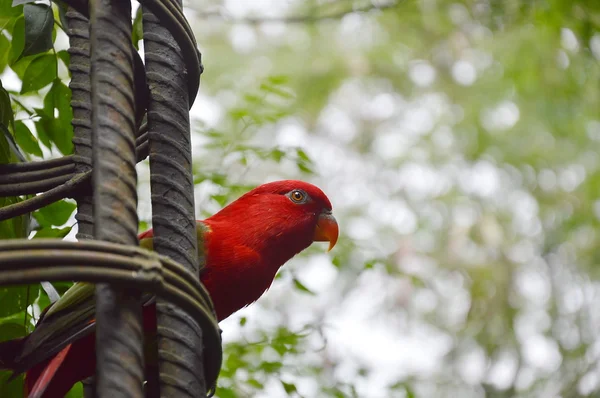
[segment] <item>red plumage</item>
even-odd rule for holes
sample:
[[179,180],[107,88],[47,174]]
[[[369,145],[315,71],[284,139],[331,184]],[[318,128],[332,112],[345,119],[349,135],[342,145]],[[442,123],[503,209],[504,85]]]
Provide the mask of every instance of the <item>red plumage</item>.
[[[315,241],[330,241],[330,249],[336,242],[338,233],[337,224],[331,213],[332,206],[325,194],[317,187],[301,181],[287,180],[265,184],[247,193],[208,219],[198,222],[199,248],[206,255],[206,266],[200,278],[212,297],[219,321],[257,300],[270,286],[278,269],[287,261]],[[0,343],[0,368],[9,368],[17,371],[27,371],[26,381],[30,396],[49,398],[62,397],[78,381],[92,375],[95,370],[95,338],[92,328],[74,341],[61,344],[76,332],[84,330],[88,324],[94,324],[93,313],[87,323],[63,321],[75,311],[68,308],[41,319],[33,333],[23,339]],[[144,307],[144,330],[149,331],[156,329],[155,308],[153,303]],[[35,334],[44,337],[43,342],[51,341],[56,352],[49,357],[43,352],[36,352],[35,339],[30,337]],[[150,230],[139,235],[142,246],[146,246],[154,232]],[[37,362],[36,357],[46,359]],[[61,349],[56,351],[57,344]]]

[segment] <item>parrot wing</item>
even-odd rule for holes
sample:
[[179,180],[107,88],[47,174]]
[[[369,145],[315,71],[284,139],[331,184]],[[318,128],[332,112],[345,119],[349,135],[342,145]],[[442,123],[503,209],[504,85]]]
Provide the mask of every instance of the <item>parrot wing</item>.
[[20,356],[14,360],[18,366],[14,369],[15,373],[20,373],[57,353],[74,341],[92,331],[95,325],[95,285],[81,282],[74,285],[57,301],[45,309],[33,332],[25,339]]

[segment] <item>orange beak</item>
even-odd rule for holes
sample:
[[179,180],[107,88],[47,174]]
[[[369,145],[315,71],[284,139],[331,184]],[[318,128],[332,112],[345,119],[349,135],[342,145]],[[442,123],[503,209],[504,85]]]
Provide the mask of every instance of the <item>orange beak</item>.
[[336,220],[333,216],[330,211],[324,210],[319,216],[317,224],[314,232],[313,241],[324,242],[330,242],[328,252],[334,247],[338,239],[339,230],[338,225]]

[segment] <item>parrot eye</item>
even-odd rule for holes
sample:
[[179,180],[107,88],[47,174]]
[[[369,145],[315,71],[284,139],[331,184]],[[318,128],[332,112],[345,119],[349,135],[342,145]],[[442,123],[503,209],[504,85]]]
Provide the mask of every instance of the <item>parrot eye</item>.
[[300,190],[292,190],[288,195],[288,196],[292,202],[297,203],[299,204],[304,203],[307,201],[308,196],[304,191]]

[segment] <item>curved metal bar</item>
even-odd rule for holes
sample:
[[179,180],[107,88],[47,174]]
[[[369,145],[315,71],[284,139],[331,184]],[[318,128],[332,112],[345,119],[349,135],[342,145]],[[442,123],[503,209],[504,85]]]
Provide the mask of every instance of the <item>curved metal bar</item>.
[[43,170],[47,169],[66,165],[72,162],[72,155],[63,156],[63,157],[39,161],[26,162],[18,163],[14,163],[0,164],[0,174],[4,174],[14,172]]
[[[34,211],[40,208],[67,197],[72,197],[77,196],[77,192],[82,189],[88,189],[91,176],[91,171],[80,174],[73,174],[67,175],[71,178],[63,184],[53,187],[49,190],[41,194],[18,203],[0,208],[0,221],[4,220]],[[138,137],[136,140],[137,149],[136,147],[137,161],[139,162],[145,159],[148,155],[149,150],[147,128],[147,124],[143,124],[138,132]]]
[[0,196],[13,196],[34,194],[51,189],[64,183],[70,180],[71,175],[70,173],[65,175],[60,175],[56,177],[44,179],[37,181],[6,184],[0,187]]
[[[185,61],[189,83],[188,87],[190,102],[189,106],[192,106],[197,94],[200,82],[200,76],[203,71],[200,52],[198,50],[194,34],[181,9],[173,0],[139,0],[140,4],[147,6],[159,19],[162,24],[168,28],[182,50],[182,55]],[[89,18],[88,4],[88,0],[65,0],[64,2],[71,6],[84,15]],[[134,51],[137,58],[139,58],[139,54]],[[136,64],[139,64],[136,58]]]
[[52,178],[71,174],[75,171],[75,167],[73,163],[69,163],[61,166],[40,170],[17,172],[8,172],[5,174],[0,174],[0,192],[2,189],[2,184],[16,184],[30,182],[43,181]]
[[220,332],[210,297],[196,275],[169,258],[134,246],[127,246],[99,241],[71,242],[52,239],[27,240],[20,239],[0,241],[0,285],[32,283],[46,280],[50,281],[75,280],[96,283],[115,283],[125,287],[133,285],[176,304],[189,314],[203,328],[202,340],[205,351],[205,360],[208,365],[203,369],[207,383],[213,384],[216,380],[221,365],[222,353]]
[[191,109],[198,92],[200,81],[200,77],[204,70],[201,59],[201,55],[198,49],[194,34],[183,13],[181,6],[172,0],[139,0],[140,3],[148,8],[170,32],[181,50],[181,55],[184,60],[188,74],[188,96],[189,100],[188,109]]
[[91,172],[88,173],[77,175],[73,177],[62,185],[60,185],[32,198],[24,200],[18,203],[0,208],[0,221],[31,212],[67,197],[81,184],[89,180],[91,176]]

